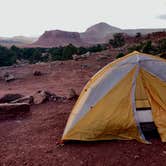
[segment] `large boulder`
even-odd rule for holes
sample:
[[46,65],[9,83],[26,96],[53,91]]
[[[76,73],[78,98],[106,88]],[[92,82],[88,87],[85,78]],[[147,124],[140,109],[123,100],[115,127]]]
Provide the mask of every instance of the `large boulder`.
[[5,94],[4,96],[0,97],[0,103],[9,103],[13,101],[23,97],[23,95],[19,94]]
[[41,104],[45,101],[47,100],[47,95],[46,91],[42,90],[41,91],[37,91],[33,96],[33,100],[34,104]]
[[47,98],[48,101],[54,101],[61,102],[65,100],[66,98],[67,97],[61,96],[59,96],[54,93],[48,92],[50,91],[45,91]]
[[10,103],[22,103],[33,104],[33,96],[26,96],[21,98],[20,98],[13,101]]
[[62,102],[63,101],[67,98],[62,96],[57,96],[57,95],[48,91],[40,90],[41,91],[37,91],[33,96],[33,103],[36,104],[41,104],[45,102],[46,101]]
[[88,52],[86,53],[81,55],[73,54],[72,56],[73,60],[77,60],[75,61],[79,60],[83,59],[81,60],[86,59],[90,56],[90,52]]

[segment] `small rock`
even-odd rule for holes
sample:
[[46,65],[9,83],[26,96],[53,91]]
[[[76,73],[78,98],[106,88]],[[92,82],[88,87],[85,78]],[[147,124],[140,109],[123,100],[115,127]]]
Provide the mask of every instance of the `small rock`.
[[41,71],[33,71],[33,75],[36,76],[41,76],[42,75]]
[[67,98],[63,96],[59,96],[55,94],[48,91],[45,91],[46,96],[48,101],[55,101],[62,102],[67,99]]
[[76,92],[72,87],[70,90],[69,88],[69,95],[68,99],[70,100],[77,99],[78,98],[78,94]]
[[77,60],[75,61],[80,60],[86,59],[92,54],[89,52],[86,53],[81,55],[77,55],[77,54],[72,55],[73,60]]
[[62,96],[56,96],[58,97],[54,98],[54,101],[61,102],[65,101],[67,98]]
[[64,145],[64,143],[62,142],[58,142],[57,140],[56,145],[58,147],[63,147]]
[[99,57],[95,60],[100,61],[107,59],[109,58],[106,56],[102,56],[100,57]]
[[17,78],[13,77],[15,76],[7,72],[4,74],[4,79],[7,83],[8,82],[12,81],[16,79]]
[[72,59],[76,61],[80,58],[80,56],[75,54],[73,56],[72,54]]
[[135,155],[134,158],[137,159],[141,157],[139,155]]
[[84,69],[90,67],[90,65],[88,64],[81,64],[81,68]]

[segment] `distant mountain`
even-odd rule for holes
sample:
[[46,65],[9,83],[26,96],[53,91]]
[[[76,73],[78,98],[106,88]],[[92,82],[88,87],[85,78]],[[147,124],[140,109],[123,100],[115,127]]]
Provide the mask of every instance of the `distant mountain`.
[[81,38],[82,38],[84,42],[91,44],[94,44],[106,42],[105,41],[106,36],[110,34],[110,33],[112,34],[120,32],[124,32],[119,28],[115,27],[103,22],[96,24],[90,27],[83,33],[81,33]]
[[77,32],[70,32],[58,30],[53,30],[51,31],[45,31],[43,35],[40,37],[39,38],[37,41],[32,44],[33,46],[42,47],[56,47],[63,46],[67,45],[71,43],[76,46],[83,46],[87,45],[81,38],[79,33]]
[[110,25],[106,23],[102,22],[97,24],[96,24],[88,28],[85,32],[88,33],[95,32],[96,33],[100,33],[102,36],[107,34],[111,32],[114,33],[121,31],[122,30],[118,28]]
[[127,34],[132,36],[139,32],[144,35],[149,33],[158,32],[166,31],[166,28],[159,28],[157,29],[124,29],[123,32]]
[[17,41],[28,44],[29,43],[30,44],[36,41],[38,38],[32,37],[19,36],[15,36],[10,39]]
[[124,33],[128,35],[132,36],[139,32],[142,34],[146,34],[154,32],[162,31],[166,31],[166,29],[121,29],[117,27],[115,27],[103,22],[101,22],[90,27],[84,32],[80,33],[76,32],[70,32],[59,30],[45,31],[45,33],[39,37],[39,38],[37,41],[30,45],[27,46],[32,47],[53,47],[64,46],[70,44],[70,43],[76,46],[85,46],[92,45],[100,43],[104,43],[108,42],[109,39],[112,38],[113,34],[118,33]]
[[36,41],[38,39],[36,38],[30,37],[20,36],[17,36],[9,38],[5,37],[0,37],[0,45],[4,46],[9,47],[13,45],[20,46],[18,47],[23,47],[28,44],[30,44]]
[[0,37],[0,45],[6,46],[9,47],[13,45],[15,45],[19,47],[55,47],[64,46],[70,44],[70,43],[76,46],[88,46],[96,44],[105,43],[107,43],[113,36],[113,34],[118,33],[124,33],[130,36],[134,36],[135,34],[139,32],[144,35],[149,33],[166,31],[166,28],[154,29],[121,29],[117,27],[115,27],[103,22],[94,25],[90,27],[84,32],[80,33],[76,32],[71,32],[60,30],[56,30],[46,31],[38,38],[27,37],[21,36],[17,36],[9,38]]

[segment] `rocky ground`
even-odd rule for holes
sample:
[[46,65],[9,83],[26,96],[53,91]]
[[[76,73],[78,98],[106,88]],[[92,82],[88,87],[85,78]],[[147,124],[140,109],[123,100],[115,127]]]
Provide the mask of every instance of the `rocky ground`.
[[[24,165],[31,166],[77,166],[81,165],[86,166],[110,166],[114,165],[125,166],[157,166],[165,166],[166,158],[166,145],[161,142],[159,138],[151,138],[152,144],[147,145],[134,141],[111,141],[89,142],[71,142],[61,146],[57,143],[60,141],[68,116],[76,100],[65,100],[62,102],[44,102],[46,103],[31,106],[30,111],[26,116],[20,116],[0,120],[0,166],[20,166]],[[19,67],[1,68],[0,71],[0,96],[9,93],[19,93],[23,95],[31,95],[39,90],[48,90],[60,96],[68,96],[68,91],[70,88],[74,88],[78,94],[92,75],[105,65],[113,60],[114,54],[111,57],[109,52],[105,52],[102,54],[95,54],[94,56],[84,60],[74,61],[57,62],[50,64],[45,64],[27,65]],[[5,82],[3,79],[3,75],[8,72],[15,76],[16,80],[9,82]],[[36,70],[42,73],[40,76],[34,76],[33,74]]]

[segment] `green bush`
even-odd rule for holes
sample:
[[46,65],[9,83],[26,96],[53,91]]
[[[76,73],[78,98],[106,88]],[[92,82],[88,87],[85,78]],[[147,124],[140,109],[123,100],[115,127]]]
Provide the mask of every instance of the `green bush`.
[[44,62],[60,60],[65,60],[72,59],[72,55],[75,54],[84,54],[89,51],[90,52],[98,52],[103,50],[106,49],[106,45],[101,45],[99,44],[94,46],[88,47],[80,47],[78,48],[71,44],[68,45],[63,47],[47,48],[19,48],[15,46],[13,46],[10,48],[9,49],[5,47],[0,46],[0,66],[9,66],[14,64],[18,61],[16,60],[22,61],[20,60],[25,60],[32,64],[35,63],[40,62]]
[[137,32],[135,36],[137,38],[143,37],[141,36],[143,35],[139,32]]
[[113,45],[111,46],[115,48],[121,47],[125,45],[125,39],[122,33],[117,33],[113,35],[113,39],[111,39],[109,40],[109,44]]
[[123,57],[125,55],[123,53],[119,53],[118,55],[117,53],[116,59]]
[[142,52],[145,53],[151,53],[153,50],[152,42],[150,40],[146,42],[145,42],[142,48]]
[[159,40],[157,47],[159,53],[164,52],[166,52],[166,39],[161,39],[163,40]]
[[72,55],[77,53],[77,48],[71,44],[67,45],[69,46],[64,47],[62,54],[62,60],[65,60],[72,59]]
[[153,45],[151,40],[148,41],[142,42],[141,42],[138,44],[136,44],[128,48],[129,53],[130,52],[135,51],[143,52],[144,53],[157,54],[158,50],[157,52],[157,48]]
[[4,47],[0,46],[0,66],[9,66],[14,64],[15,62],[16,64],[16,58],[17,60],[15,53],[11,51],[11,50]]

